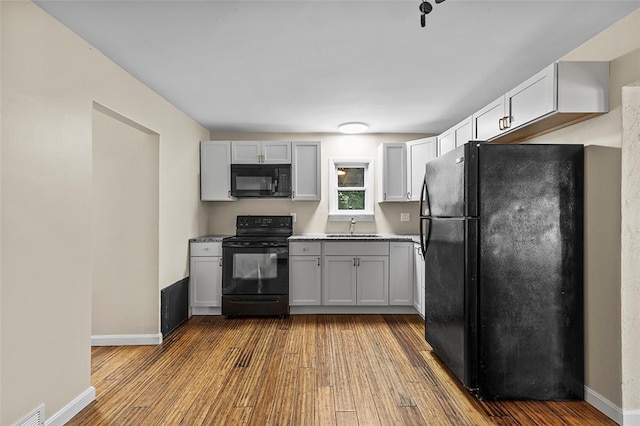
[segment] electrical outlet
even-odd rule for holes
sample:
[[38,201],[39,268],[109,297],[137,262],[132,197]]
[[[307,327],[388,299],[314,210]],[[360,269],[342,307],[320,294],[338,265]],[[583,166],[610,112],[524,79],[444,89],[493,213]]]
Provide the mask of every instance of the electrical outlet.
[[410,213],[401,213],[400,218],[401,222],[406,222],[410,221]]
[[296,213],[290,213],[290,214],[292,218],[292,220],[295,224],[296,220]]

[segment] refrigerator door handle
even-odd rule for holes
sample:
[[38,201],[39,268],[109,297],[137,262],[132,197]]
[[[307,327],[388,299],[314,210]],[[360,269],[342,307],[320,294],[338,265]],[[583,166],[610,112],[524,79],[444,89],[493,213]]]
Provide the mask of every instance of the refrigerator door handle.
[[[421,251],[423,258],[425,257],[430,238],[431,228],[431,219],[427,218],[421,218],[420,223],[420,243]],[[426,230],[424,224],[428,221],[428,226]]]
[[[426,176],[425,174],[425,178],[423,181],[420,198],[420,202],[419,207],[421,216],[431,216],[431,212],[428,192],[428,188],[426,180]],[[427,206],[428,212],[427,211],[426,213],[424,209],[425,205]]]

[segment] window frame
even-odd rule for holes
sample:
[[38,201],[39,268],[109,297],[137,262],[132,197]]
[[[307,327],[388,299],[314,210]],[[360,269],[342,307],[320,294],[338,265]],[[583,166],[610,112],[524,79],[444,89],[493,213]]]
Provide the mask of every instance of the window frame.
[[[357,221],[374,221],[374,160],[370,158],[364,158],[362,159],[329,159],[329,221],[350,221],[352,218]],[[357,167],[364,168],[364,178],[365,206],[364,210],[338,210],[338,192],[352,187],[338,187],[337,170],[341,167]]]

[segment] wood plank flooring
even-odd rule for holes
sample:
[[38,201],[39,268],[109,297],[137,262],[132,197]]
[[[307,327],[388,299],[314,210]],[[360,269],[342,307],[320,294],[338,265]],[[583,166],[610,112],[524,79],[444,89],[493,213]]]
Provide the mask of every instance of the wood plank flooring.
[[287,318],[256,318],[228,319],[218,316],[196,316],[172,333],[160,346],[99,347],[92,348],[92,385],[96,387],[97,399],[70,421],[69,425],[419,425],[614,425],[616,424],[584,401],[566,402],[540,402],[520,401],[496,402],[478,401],[461,388],[433,354],[424,339],[424,325],[419,315],[293,315]]

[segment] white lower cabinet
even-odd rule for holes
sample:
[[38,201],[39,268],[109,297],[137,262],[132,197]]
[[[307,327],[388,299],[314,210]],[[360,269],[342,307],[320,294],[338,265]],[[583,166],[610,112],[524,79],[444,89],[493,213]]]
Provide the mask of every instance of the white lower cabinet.
[[355,256],[325,256],[323,260],[323,288],[322,301],[323,305],[356,305],[356,273]]
[[414,242],[391,242],[389,250],[390,252],[389,257],[391,273],[389,287],[389,305],[405,305],[409,306],[413,305],[414,263]]
[[192,242],[190,246],[190,269],[189,288],[190,312],[195,308],[221,307],[222,268],[222,246],[221,242]]
[[386,256],[360,256],[356,258],[356,297],[357,305],[378,305],[385,306],[389,304],[389,258]]
[[289,300],[291,306],[312,306],[321,304],[322,285],[321,276],[321,242],[291,242],[289,248],[289,277],[290,289]]
[[323,305],[379,305],[384,306],[388,305],[388,269],[389,261],[388,256],[325,256],[323,276],[325,277],[323,288]]
[[385,306],[389,304],[389,242],[326,242],[324,249],[322,278],[323,282],[322,305],[358,305]]

